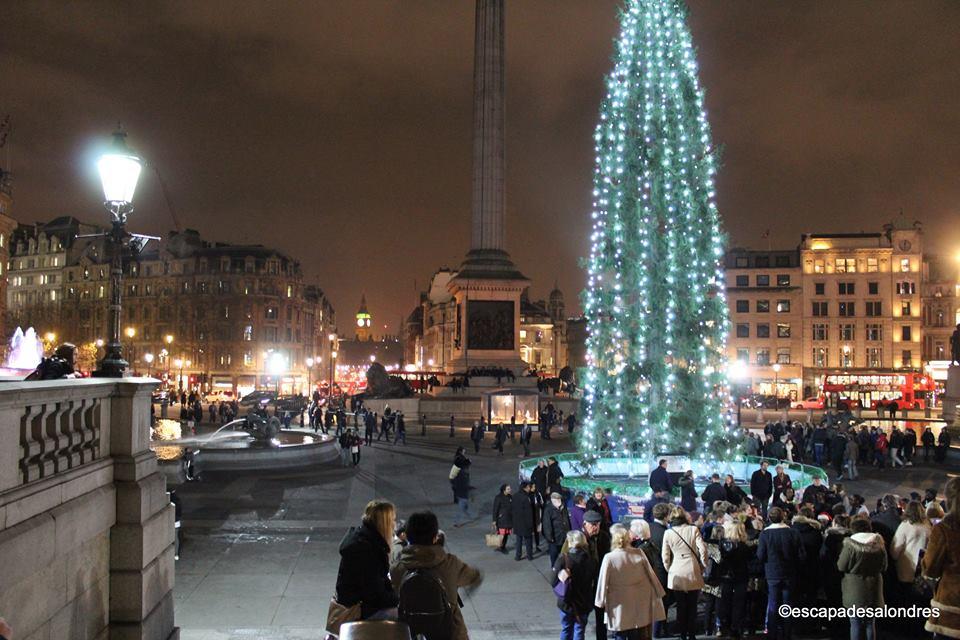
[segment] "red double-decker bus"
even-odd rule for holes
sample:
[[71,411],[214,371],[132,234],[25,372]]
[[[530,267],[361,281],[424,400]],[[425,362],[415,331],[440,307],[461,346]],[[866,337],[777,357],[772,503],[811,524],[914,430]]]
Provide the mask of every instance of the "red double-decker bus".
[[897,410],[924,409],[927,405],[928,397],[935,389],[935,382],[932,377],[921,373],[909,372],[882,372],[860,373],[837,372],[824,374],[822,389],[823,396],[834,400],[831,404],[835,406],[846,404],[851,407],[859,405],[864,408],[875,408],[880,401],[889,407],[896,405]]

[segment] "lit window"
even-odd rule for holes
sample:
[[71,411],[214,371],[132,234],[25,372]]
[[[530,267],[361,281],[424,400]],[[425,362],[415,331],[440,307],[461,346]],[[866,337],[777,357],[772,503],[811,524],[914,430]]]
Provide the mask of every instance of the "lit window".
[[900,262],[900,268],[901,272],[911,272],[911,267],[909,258],[902,258]]
[[782,299],[777,301],[777,313],[785,313],[790,311],[790,300],[786,299]]
[[873,273],[878,272],[878,258],[866,258],[866,271],[869,273]]
[[791,335],[791,328],[790,324],[784,323],[777,323],[777,338],[789,338]]
[[853,258],[835,258],[835,273],[856,273],[856,260]]
[[818,341],[826,341],[828,338],[828,324],[813,324],[813,340]]
[[825,273],[825,262],[822,260],[814,260],[814,273]]

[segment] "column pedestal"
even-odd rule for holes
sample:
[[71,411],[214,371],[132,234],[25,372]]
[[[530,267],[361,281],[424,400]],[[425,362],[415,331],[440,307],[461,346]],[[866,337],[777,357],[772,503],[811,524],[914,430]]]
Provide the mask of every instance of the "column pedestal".
[[945,392],[942,398],[943,418],[948,426],[953,426],[957,424],[958,412],[958,405],[960,405],[960,365],[952,364],[949,368],[945,388]]

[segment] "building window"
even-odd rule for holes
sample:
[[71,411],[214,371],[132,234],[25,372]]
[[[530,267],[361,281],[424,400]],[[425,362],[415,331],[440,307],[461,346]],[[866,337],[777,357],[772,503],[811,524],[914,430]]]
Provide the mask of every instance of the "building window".
[[777,301],[777,313],[785,313],[790,311],[790,300],[786,299],[782,299]]
[[286,288],[286,297],[288,298],[292,298],[293,296],[293,285],[289,284],[288,284]]
[[756,300],[756,313],[768,313],[770,310],[770,300]]
[[855,324],[840,324],[840,340],[845,341],[853,341],[855,338]]
[[812,304],[812,315],[815,316],[824,317],[828,315],[828,303],[824,301],[825,302],[820,302],[814,301]]
[[229,310],[229,305],[222,305],[221,315],[223,319],[229,319],[230,315]]
[[936,342],[935,345],[935,359],[941,360],[945,358],[945,344],[942,342]]
[[736,312],[741,313],[749,313],[749,300],[736,300]]
[[824,341],[828,340],[828,324],[817,323],[812,325],[813,330],[812,332],[814,341]]
[[790,256],[784,255],[780,255],[775,257],[775,266],[780,267],[790,267]]
[[900,272],[911,272],[911,267],[909,258],[902,258],[900,261]]
[[866,316],[871,317],[878,317],[882,315],[882,301],[866,301]]
[[755,260],[756,261],[755,266],[758,268],[769,268],[770,262],[769,256],[757,256]]
[[874,273],[879,271],[878,264],[878,258],[869,258],[869,256],[866,260],[866,271],[869,273]]
[[741,362],[748,363],[749,361],[749,349],[745,348],[739,348],[736,350],[737,356],[736,354],[736,359]]
[[253,329],[252,325],[245,325],[243,331],[243,341],[253,341]]
[[914,282],[902,281],[904,282],[896,282],[896,291],[898,295],[914,295],[916,290]]
[[838,282],[838,291],[839,295],[855,295],[855,282]]
[[737,275],[735,281],[737,287],[745,287],[749,286],[749,279],[747,275]]
[[835,258],[835,273],[856,273],[856,260],[853,258]]
[[770,350],[767,348],[759,348],[756,352],[756,364],[760,366],[766,366],[770,364]]
[[879,283],[877,282],[868,282],[868,293],[871,295],[878,295]]
[[882,367],[882,349],[878,347],[868,347],[866,351],[867,357],[867,366],[873,368],[878,368]]
[[813,366],[822,368],[827,366],[827,362],[828,350],[826,347],[814,347],[812,360],[813,362]]
[[882,325],[878,324],[866,324],[866,341],[882,341]]
[[756,334],[758,338],[770,338],[770,324],[762,323],[757,325]]
[[912,340],[912,327],[909,325],[905,325],[901,327],[901,340],[904,342],[908,342]]
[[846,368],[854,366],[854,350],[849,347],[844,347],[841,351],[840,366]]
[[791,335],[791,329],[790,324],[786,323],[777,323],[777,338],[789,338]]
[[254,360],[253,355],[251,351],[245,351],[243,358],[243,365],[249,367],[254,365]]
[[748,258],[740,256],[735,258],[735,266],[738,268],[746,268],[749,266],[748,262]]
[[267,326],[269,327],[264,327],[264,341],[273,343],[277,342],[277,327]]
[[815,295],[825,295],[825,283],[821,282],[814,283],[814,291]]
[[741,323],[736,325],[736,336],[739,338],[749,338],[749,324],[745,323]]
[[905,317],[909,317],[912,315],[911,311],[912,309],[910,300],[902,300],[901,303],[901,316]]
[[270,320],[277,320],[277,308],[275,307],[269,306],[265,308],[265,319]]
[[791,276],[788,274],[778,274],[776,278],[777,286],[790,286],[791,280]]
[[219,365],[224,366],[229,366],[232,362],[232,358],[230,354],[220,354],[218,359]]
[[814,273],[825,273],[825,264],[824,260],[814,260]]
[[756,275],[756,286],[761,287],[768,287],[770,284],[770,276],[766,274],[761,275]]
[[902,368],[908,368],[912,366],[912,350],[902,350]]
[[781,347],[777,349],[777,360],[776,360],[778,364],[790,364],[791,360],[791,349],[788,347]]
[[840,316],[845,317],[851,317],[855,316],[855,302],[839,302],[838,305],[838,312]]

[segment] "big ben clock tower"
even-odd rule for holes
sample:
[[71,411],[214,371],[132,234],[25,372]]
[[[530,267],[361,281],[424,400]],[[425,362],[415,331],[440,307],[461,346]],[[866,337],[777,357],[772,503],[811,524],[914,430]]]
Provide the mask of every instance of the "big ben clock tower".
[[366,341],[370,339],[371,335],[371,316],[366,307],[365,295],[362,294],[360,306],[356,314],[356,341]]

